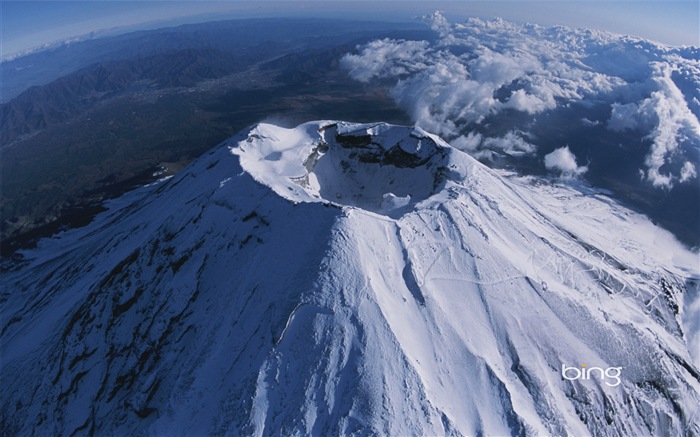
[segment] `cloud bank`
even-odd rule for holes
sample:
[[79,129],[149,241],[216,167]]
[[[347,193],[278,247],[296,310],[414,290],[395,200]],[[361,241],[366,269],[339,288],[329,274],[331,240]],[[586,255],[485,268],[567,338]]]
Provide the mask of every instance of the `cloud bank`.
[[[435,41],[377,40],[358,48],[358,52],[342,57],[341,64],[354,79],[364,82],[383,81],[390,86],[392,96],[421,127],[441,135],[480,159],[487,159],[495,154],[517,156],[537,153],[537,139],[530,139],[527,130],[540,116],[576,105],[582,108],[596,107],[608,119],[594,120],[581,117],[577,124],[588,129],[607,129],[611,132],[635,135],[648,148],[641,173],[643,178],[656,187],[670,189],[675,183],[687,183],[696,178],[694,159],[689,151],[700,146],[700,49],[693,47],[673,48],[635,38],[590,30],[515,24],[499,19],[488,21],[472,18],[463,23],[451,24],[437,11],[426,19],[439,36]],[[504,132],[505,120],[517,120],[517,126],[511,126]],[[555,126],[556,130],[574,128],[573,119],[570,126]]]

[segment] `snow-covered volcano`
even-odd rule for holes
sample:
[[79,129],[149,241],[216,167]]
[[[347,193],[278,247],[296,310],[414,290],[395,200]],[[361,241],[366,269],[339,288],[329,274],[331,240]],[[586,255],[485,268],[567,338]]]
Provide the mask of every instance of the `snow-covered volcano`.
[[240,156],[242,167],[257,180],[270,187],[279,195],[292,201],[319,201],[341,206],[352,206],[368,211],[387,214],[408,208],[432,195],[445,179],[444,171],[458,169],[456,160],[450,165],[450,145],[418,128],[394,126],[382,123],[364,125],[335,123],[312,123],[295,130],[276,129],[266,126],[253,131],[247,142],[243,142],[231,152]]
[[563,435],[700,435],[700,378],[697,351],[698,256],[684,249],[670,234],[590,188],[558,184],[493,171],[421,129],[378,124],[360,125],[338,122],[310,122],[290,130],[262,123],[212,150],[173,179],[124,196],[90,225],[44,241],[2,276],[2,427],[4,434],[187,434],[274,435],[375,433],[393,435]]

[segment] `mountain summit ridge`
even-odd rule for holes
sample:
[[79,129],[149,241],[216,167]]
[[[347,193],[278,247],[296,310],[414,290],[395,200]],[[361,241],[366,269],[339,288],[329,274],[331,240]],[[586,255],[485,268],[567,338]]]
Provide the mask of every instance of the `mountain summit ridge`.
[[[3,432],[13,433],[298,434],[483,434],[492,435],[589,434],[624,435],[700,433],[698,357],[692,356],[697,332],[689,328],[698,294],[697,258],[667,232],[594,190],[491,170],[420,128],[318,120],[289,129],[261,123],[213,149],[173,178],[122,197],[86,228],[69,231],[23,254],[25,260],[2,276]],[[562,376],[562,367],[621,368],[618,386],[600,378],[568,380]]]
[[[240,157],[242,167],[258,181],[269,186],[280,196],[294,202],[300,201],[330,203],[339,206],[351,206],[375,212],[387,213],[395,209],[406,209],[437,192],[448,178],[450,172],[456,172],[458,167],[452,158],[452,148],[440,138],[432,135],[417,127],[405,127],[380,123],[360,124],[340,122],[311,122],[294,129],[286,129],[264,124],[256,126],[244,141],[231,151]],[[453,177],[464,178],[460,173]]]

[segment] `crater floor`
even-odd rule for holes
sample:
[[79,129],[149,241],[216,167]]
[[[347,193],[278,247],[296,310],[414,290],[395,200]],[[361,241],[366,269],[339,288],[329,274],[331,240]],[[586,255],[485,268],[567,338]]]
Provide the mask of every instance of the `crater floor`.
[[326,202],[343,206],[352,206],[377,213],[390,215],[399,214],[435,193],[448,177],[450,170],[455,170],[458,165],[450,163],[451,148],[440,139],[418,128],[389,125],[385,123],[365,124],[354,124],[339,122],[328,122],[319,126],[318,122],[295,130],[260,124],[244,141],[232,148],[232,153],[239,155],[243,168],[257,180],[271,187],[281,196],[293,201]]

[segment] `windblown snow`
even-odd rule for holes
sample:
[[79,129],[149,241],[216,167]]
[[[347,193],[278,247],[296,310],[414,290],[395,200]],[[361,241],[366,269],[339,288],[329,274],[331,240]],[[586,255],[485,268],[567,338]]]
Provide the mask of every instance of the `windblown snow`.
[[[149,434],[316,435],[364,433],[391,435],[700,435],[700,380],[698,348],[698,258],[666,232],[602,194],[574,180],[564,184],[491,170],[433,135],[414,127],[322,121],[287,129],[262,123],[222,144],[167,182],[144,188],[113,202],[91,225],[43,241],[2,275],[2,429],[4,434]],[[584,366],[619,369],[619,385],[609,378],[564,379],[561,368]]]

